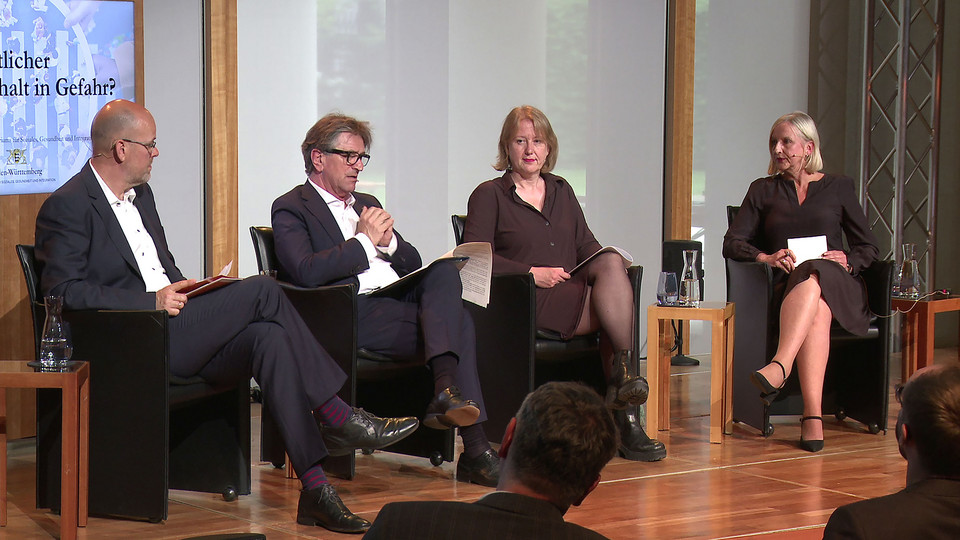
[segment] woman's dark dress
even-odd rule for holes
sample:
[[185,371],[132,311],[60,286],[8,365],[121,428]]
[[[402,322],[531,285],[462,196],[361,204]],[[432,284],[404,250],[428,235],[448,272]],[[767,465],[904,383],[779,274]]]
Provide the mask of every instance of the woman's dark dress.
[[[542,212],[520,198],[508,172],[501,177],[480,184],[470,196],[463,241],[479,241],[491,243],[494,255],[493,270],[495,274],[514,273],[528,273],[531,267],[561,267],[568,271],[601,248],[586,223],[581,207],[571,186],[561,177],[547,173],[542,174],[545,184],[545,193]],[[573,335],[586,299],[585,273],[579,272],[574,277],[551,288],[536,288],[536,307],[537,327],[558,332],[566,339]]]
[[[859,335],[866,334],[870,318],[865,288],[858,274],[872,263],[878,256],[877,241],[869,227],[857,197],[853,179],[825,173],[821,180],[809,184],[806,200],[799,205],[795,183],[780,175],[758,179],[752,183],[733,222],[724,237],[723,257],[752,262],[760,252],[771,254],[787,246],[787,239],[822,235],[826,235],[828,250],[844,250],[853,275],[833,261],[812,260],[799,265],[789,276],[780,269],[774,269],[775,290],[782,290],[781,299],[797,284],[814,274],[819,276],[822,295],[838,323],[849,332]],[[844,234],[849,248],[845,250],[843,244]]]

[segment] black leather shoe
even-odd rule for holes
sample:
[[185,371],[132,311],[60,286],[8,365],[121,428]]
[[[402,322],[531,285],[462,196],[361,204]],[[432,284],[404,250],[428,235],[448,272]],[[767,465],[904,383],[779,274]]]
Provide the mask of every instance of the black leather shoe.
[[385,447],[397,442],[410,435],[416,430],[419,424],[418,420],[413,417],[387,418],[380,418],[369,413],[360,408],[354,408],[351,415],[342,426],[336,428],[328,426],[322,426],[322,434],[329,454],[333,456],[346,455],[357,449],[366,450],[373,450]]
[[423,422],[424,426],[434,429],[447,429],[458,426],[468,426],[475,423],[480,413],[479,406],[474,401],[463,398],[462,394],[456,386],[452,386],[445,389],[432,399],[427,408]]
[[303,525],[320,526],[336,532],[360,534],[366,531],[372,526],[370,522],[354,514],[345,506],[332,485],[324,484],[320,488],[312,489],[303,489],[300,494],[296,522]]
[[463,482],[467,482],[482,485],[488,487],[496,487],[499,479],[500,459],[497,453],[493,449],[489,449],[475,458],[469,458],[465,452],[461,454],[458,460],[456,470],[456,480]]
[[619,454],[626,459],[636,461],[652,462],[661,460],[666,457],[666,449],[662,442],[649,438],[641,426],[634,407],[626,410],[613,410],[613,415],[620,434]]
[[649,390],[648,383],[645,378],[636,376],[636,370],[630,350],[621,350],[616,353],[612,361],[612,366],[605,399],[607,407],[611,409],[624,409],[629,406],[642,404],[646,402]]

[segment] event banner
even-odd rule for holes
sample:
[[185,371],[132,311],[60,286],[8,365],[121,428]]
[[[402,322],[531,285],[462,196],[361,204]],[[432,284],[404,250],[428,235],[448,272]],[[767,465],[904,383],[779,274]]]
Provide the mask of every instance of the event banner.
[[0,195],[51,192],[77,172],[91,155],[90,122],[102,105],[115,98],[136,99],[135,79],[134,3],[126,1],[0,0],[0,156],[5,162],[0,168]]

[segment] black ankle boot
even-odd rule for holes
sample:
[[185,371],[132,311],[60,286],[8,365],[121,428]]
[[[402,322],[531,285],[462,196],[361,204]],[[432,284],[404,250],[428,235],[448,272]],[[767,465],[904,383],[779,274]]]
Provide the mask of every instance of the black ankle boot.
[[621,350],[614,354],[605,400],[607,407],[614,410],[624,409],[629,406],[643,404],[647,400],[649,388],[645,378],[637,376],[635,364],[630,350]]
[[662,460],[666,457],[666,448],[660,441],[649,438],[641,426],[639,420],[636,406],[623,410],[612,410],[614,419],[620,434],[619,455],[629,460],[650,462]]

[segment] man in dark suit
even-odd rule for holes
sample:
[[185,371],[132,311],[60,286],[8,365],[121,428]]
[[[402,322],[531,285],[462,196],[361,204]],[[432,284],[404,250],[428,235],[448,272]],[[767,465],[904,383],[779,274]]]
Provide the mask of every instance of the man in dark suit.
[[472,503],[437,501],[397,502],[384,505],[365,539],[388,539],[525,540],[539,538],[555,540],[566,539],[596,539],[604,537],[586,528],[564,521],[563,516],[571,505],[579,505],[599,483],[601,470],[617,452],[618,438],[612,415],[596,392],[580,384],[568,382],[548,382],[528,395],[507,428],[500,448],[501,472],[497,490]]
[[277,419],[294,467],[303,482],[296,521],[342,532],[362,533],[370,523],[348,511],[326,478],[320,464],[327,454],[387,446],[414,432],[418,424],[415,418],[381,419],[347,405],[335,395],[347,377],[312,336],[274,280],[257,276],[190,299],[180,291],[195,281],[184,279],[169,250],[149,185],[153,159],[158,156],[155,119],[144,107],[128,101],[116,100],[105,105],[93,120],[91,132],[94,155],[81,171],[50,196],[39,211],[36,227],[36,250],[43,294],[63,296],[67,309],[155,309],[169,312],[170,372],[184,378],[198,375],[213,384],[234,384],[255,377]]
[[457,268],[449,262],[430,265],[410,287],[392,296],[369,294],[422,267],[419,251],[394,230],[392,217],[372,195],[355,192],[359,174],[367,163],[372,136],[368,124],[341,114],[327,114],[309,129],[301,148],[308,180],[277,199],[272,206],[272,221],[276,252],[280,265],[279,278],[306,287],[350,283],[358,286],[358,346],[394,359],[424,358],[432,371],[436,395],[428,406],[422,424],[435,429],[458,427],[465,448],[457,462],[457,479],[489,486],[496,486],[498,462],[480,423],[486,419],[476,366],[476,342],[474,325],[461,300],[462,286]]
[[917,371],[905,385],[897,389],[897,398],[902,403],[896,426],[896,435],[901,455],[907,460],[906,488],[894,494],[841,506],[831,515],[824,532],[824,539],[960,539],[960,364],[935,366]]

